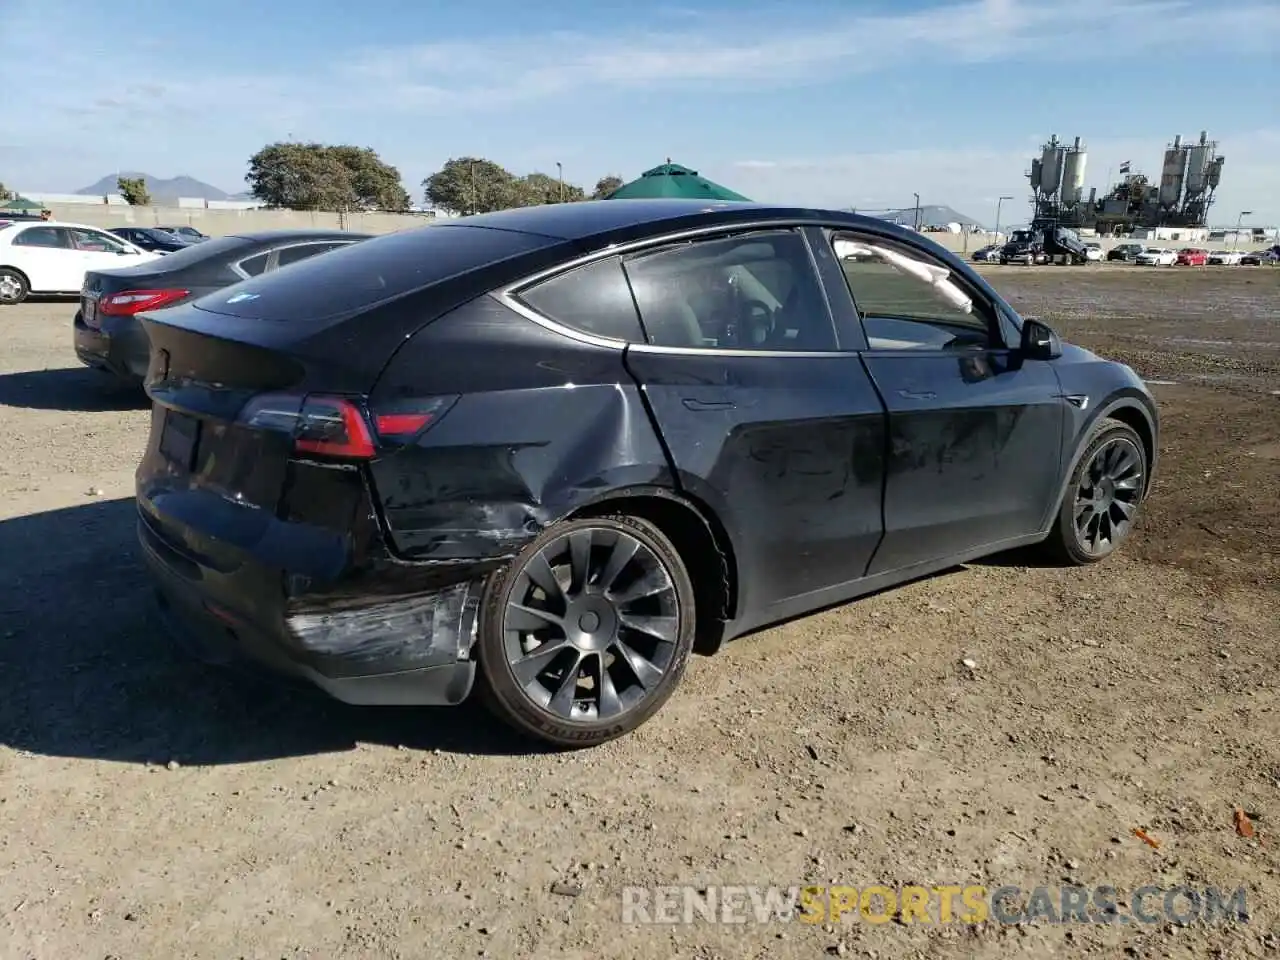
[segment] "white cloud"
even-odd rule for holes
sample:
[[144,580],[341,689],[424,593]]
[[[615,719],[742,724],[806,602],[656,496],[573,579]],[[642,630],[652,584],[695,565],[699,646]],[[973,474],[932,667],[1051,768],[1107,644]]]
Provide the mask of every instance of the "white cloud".
[[[1016,144],[1006,149],[969,148],[883,151],[838,156],[753,158],[699,171],[757,200],[869,210],[903,208],[914,204],[913,192],[920,192],[922,204],[947,204],[980,221],[993,221],[997,197],[1012,196],[1003,206],[1003,217],[1026,218],[1030,193],[1025,174],[1043,136],[1026,146]],[[1222,134],[1213,130],[1226,161],[1211,220],[1232,223],[1242,208],[1252,210],[1254,223],[1280,224],[1280,168],[1273,159],[1280,153],[1280,128]],[[1119,165],[1127,160],[1139,171],[1158,181],[1166,139],[1115,139],[1084,142],[1088,152],[1086,183],[1102,192],[1119,176]],[[1169,136],[1181,132],[1185,140],[1199,137],[1199,131],[1171,131]]]
[[[229,67],[221,44],[164,44],[143,26],[130,36],[129,49],[148,52],[127,59],[127,69],[85,69],[85,63],[120,63],[108,19],[116,14],[90,0],[0,0],[5,9],[0,37],[0,90],[22,92],[7,99],[0,157],[25,177],[52,178],[51,187],[108,169],[146,166],[155,174],[192,173],[236,190],[243,157],[275,139],[370,137],[391,163],[428,162],[415,147],[399,158],[389,144],[413,144],[415,124],[441,120],[424,138],[428,150],[470,149],[471,136],[502,144],[502,127],[485,121],[505,110],[532,111],[619,93],[644,107],[649,118],[663,115],[663,93],[765,90],[814,84],[910,64],[927,71],[935,66],[1020,60],[1037,76],[1048,61],[1091,60],[1132,64],[1139,57],[1181,56],[1192,41],[1197,55],[1264,53],[1280,32],[1280,4],[1274,0],[1234,0],[1231,4],[1186,0],[964,0],[906,13],[808,11],[802,6],[723,18],[667,6],[645,31],[607,24],[576,32],[488,36],[473,42],[414,43],[314,55],[297,68],[269,58],[249,66]],[[868,198],[901,205],[914,189],[959,207],[1024,189],[1023,171],[1037,140],[1005,147],[886,152],[803,161],[810,202],[860,206]],[[520,167],[552,157],[589,167],[597,161],[581,152],[613,119],[594,110],[581,135],[558,123],[554,143],[511,142],[508,162]],[[796,184],[795,160],[765,154],[718,173],[749,195],[771,196]],[[1228,157],[1223,195],[1252,176],[1259,191],[1275,184],[1273,168],[1217,129]],[[1130,159],[1156,165],[1161,144],[1143,144]],[[711,157],[714,146],[683,130],[682,143]],[[1101,181],[1104,144],[1094,144],[1093,179]],[[1141,91],[1119,108],[1140,118]],[[1269,118],[1264,97],[1255,109]],[[1253,109],[1239,100],[1233,110]]]
[[1038,62],[1125,58],[1180,49],[1193,37],[1199,56],[1209,51],[1265,51],[1280,33],[1280,5],[1264,0],[1243,0],[1229,6],[1185,0],[1078,0],[1069,4],[991,0],[969,0],[906,14],[859,14],[808,18],[790,11],[782,20],[743,12],[730,23],[706,23],[682,32],[568,33],[488,39],[478,43],[442,43],[359,51],[340,73],[344,80],[378,84],[381,106],[413,110],[454,111],[535,101],[570,92],[727,85],[738,91],[826,81],[842,75],[864,74],[906,62],[922,64],[971,63],[1033,58]]

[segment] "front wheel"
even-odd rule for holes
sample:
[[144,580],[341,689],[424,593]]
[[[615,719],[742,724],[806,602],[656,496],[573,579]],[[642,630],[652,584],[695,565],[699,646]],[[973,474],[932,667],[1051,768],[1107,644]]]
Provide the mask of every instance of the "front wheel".
[[620,515],[568,521],[548,528],[487,584],[477,639],[483,699],[499,717],[525,733],[558,747],[583,747],[603,743],[635,730],[661,708],[680,682],[693,645],[695,630],[694,592],[685,564],[667,537],[651,522],[632,516]]
[[1142,440],[1134,429],[1121,421],[1107,418],[1097,424],[1069,480],[1059,512],[1045,546],[1056,559],[1071,565],[1083,565],[1101,561],[1114,552],[1130,532],[1147,486],[1147,458]]
[[20,303],[29,295],[29,285],[24,275],[14,270],[7,268],[0,268],[0,304],[8,305]]

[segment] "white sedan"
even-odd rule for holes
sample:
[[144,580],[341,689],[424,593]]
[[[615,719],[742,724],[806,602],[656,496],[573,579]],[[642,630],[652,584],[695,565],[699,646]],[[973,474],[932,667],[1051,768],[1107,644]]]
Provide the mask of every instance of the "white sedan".
[[1104,257],[1104,253],[1100,244],[1095,242],[1085,243],[1085,251],[1086,259],[1091,262],[1101,261]]
[[1211,251],[1208,257],[1207,263],[1213,265],[1220,265],[1233,266],[1240,265],[1244,254],[1238,251]]
[[1145,249],[1137,256],[1136,261],[1138,265],[1159,266],[1174,266],[1177,258],[1177,252],[1169,248],[1151,247]]
[[159,258],[157,254],[147,252],[98,228],[86,225],[53,221],[16,221],[0,228],[0,305],[20,303],[30,294],[51,295],[78,295],[82,287],[86,272],[132,266]]

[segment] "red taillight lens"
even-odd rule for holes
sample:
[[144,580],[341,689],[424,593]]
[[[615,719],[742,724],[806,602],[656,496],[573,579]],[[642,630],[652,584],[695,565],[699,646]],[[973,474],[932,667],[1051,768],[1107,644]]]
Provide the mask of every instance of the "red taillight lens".
[[387,406],[380,405],[373,418],[379,438],[392,443],[408,443],[425,430],[439,421],[452,407],[457,400],[457,396],[426,397]]
[[190,291],[185,289],[142,289],[129,290],[104,296],[98,302],[98,314],[114,316],[129,316],[140,312],[169,306],[189,295]]
[[375,454],[374,440],[365,416],[353,402],[339,398],[308,396],[303,404],[294,434],[295,451],[317,455],[370,460]]
[[379,412],[371,418],[377,432],[376,437],[362,404],[355,399],[324,395],[266,394],[255,398],[239,413],[239,422],[253,429],[275,430],[292,436],[295,452],[315,456],[368,460],[377,454],[376,438],[392,444],[403,443],[415,437],[439,419],[456,401],[456,397],[427,398],[416,402],[409,408]]

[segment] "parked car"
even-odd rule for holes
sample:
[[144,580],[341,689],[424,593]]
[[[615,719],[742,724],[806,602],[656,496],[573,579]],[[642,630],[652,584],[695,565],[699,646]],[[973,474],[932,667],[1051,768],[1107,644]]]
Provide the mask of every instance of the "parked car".
[[1154,266],[1172,266],[1176,263],[1177,255],[1172,249],[1160,247],[1147,247],[1137,256],[1136,261],[1137,265]]
[[1085,256],[1088,261],[1093,262],[1103,261],[1104,253],[1100,244],[1096,242],[1088,242],[1084,244],[1085,248]]
[[1207,259],[1208,264],[1213,265],[1233,266],[1242,264],[1243,254],[1237,251],[1227,251],[1219,250],[1210,252]]
[[990,262],[999,261],[1000,245],[993,244],[984,246],[973,253],[972,258],[975,262]]
[[636,729],[672,695],[690,655],[764,626],[1017,545],[1037,544],[1068,565],[1102,561],[1125,540],[1149,485],[1159,445],[1157,407],[1142,380],[1130,369],[1063,342],[1044,322],[1023,318],[970,266],[924,236],[872,217],[757,204],[657,201],[562,204],[516,209],[377,237],[169,309],[141,314],[152,348],[146,388],[154,404],[149,441],[136,475],[139,538],[173,632],[218,660],[244,655],[306,678],[343,701],[370,704],[459,704],[477,686],[496,713],[522,731],[562,747],[601,743]]
[[73,345],[80,362],[111,373],[124,380],[140,385],[147,368],[149,344],[137,320],[138,313],[175,306],[222,288],[366,238],[366,234],[321,230],[285,230],[223,237],[198,244],[185,244],[183,249],[131,269],[90,271],[84,278],[80,306],[73,320]]
[[1106,258],[1107,262],[1134,262],[1146,248],[1142,244],[1126,242],[1116,246],[1107,252]]
[[198,243],[209,239],[209,237],[190,225],[183,225],[181,226],[162,226],[155,228],[177,236],[177,237],[185,240],[189,243]]
[[1206,264],[1208,257],[1208,252],[1202,249],[1194,248],[1184,248],[1178,251],[1176,261],[1177,265],[1202,266]]
[[15,221],[0,229],[0,304],[20,304],[29,294],[50,295],[72,295],[82,287],[86,272],[139,265],[157,259],[159,255],[145,251],[99,228],[75,223],[35,221]]
[[1280,253],[1274,248],[1269,248],[1244,254],[1239,261],[1241,265],[1257,266],[1264,265],[1274,265],[1280,262]]
[[190,246],[189,242],[158,228],[126,227],[107,228],[109,232],[146,251],[167,254]]

